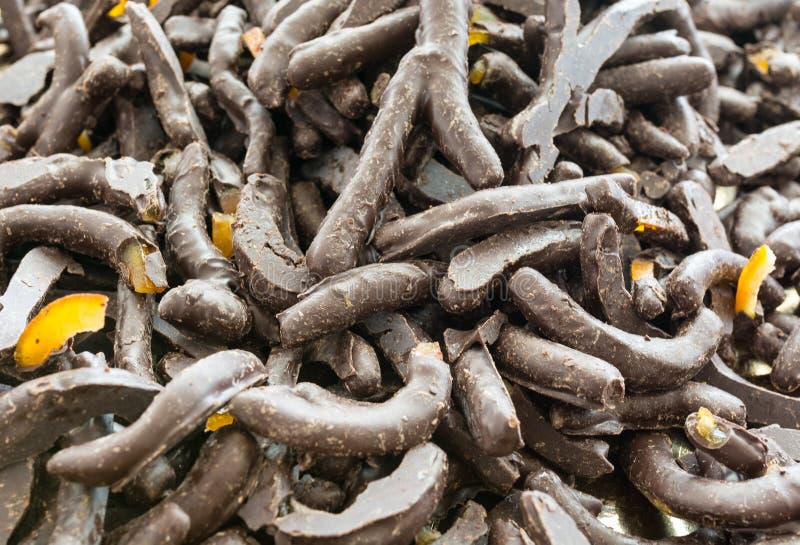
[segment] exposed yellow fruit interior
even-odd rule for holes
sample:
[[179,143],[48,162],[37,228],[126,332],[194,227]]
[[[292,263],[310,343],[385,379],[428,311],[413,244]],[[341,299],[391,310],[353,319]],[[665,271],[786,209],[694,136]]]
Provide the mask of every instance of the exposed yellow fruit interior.
[[642,219],[637,221],[637,225],[633,232],[643,232],[647,229],[653,230],[657,230],[661,228],[659,224],[651,222],[646,219]]
[[184,72],[189,69],[196,58],[196,55],[193,53],[185,51],[179,51],[178,56],[181,67]]
[[767,245],[761,245],[752,255],[742,270],[738,282],[735,301],[735,312],[742,312],[752,319],[755,317],[758,292],[763,281],[769,274],[775,270],[775,263],[776,259],[775,255]]
[[129,283],[137,293],[159,293],[165,290],[167,286],[156,285],[146,274],[145,262],[146,256],[157,251],[146,247],[134,241],[125,248],[122,256],[122,260],[126,266],[129,273]]
[[299,91],[296,87],[292,87],[288,90],[287,94],[287,98],[290,100],[295,100],[299,97]]
[[759,72],[763,75],[769,75],[769,62],[778,52],[773,48],[766,48],[751,54],[747,56],[748,60],[756,69]]
[[205,430],[212,432],[229,425],[233,424],[235,421],[234,417],[229,412],[226,411],[222,412],[218,412],[213,414],[206,419]]
[[726,439],[726,435],[717,425],[715,416],[711,411],[704,407],[701,407],[696,414],[696,430],[700,436],[710,443],[715,445],[720,444]]
[[470,70],[469,75],[469,80],[471,84],[477,85],[481,83],[486,73],[486,62],[480,59],[475,62]]
[[83,130],[80,134],[77,139],[77,143],[81,150],[85,153],[89,153],[93,149],[93,145],[91,139],[87,130]]
[[245,46],[254,58],[256,57],[260,51],[266,38],[266,37],[263,31],[260,27],[256,26],[242,34],[242,40]]
[[424,527],[419,530],[415,536],[415,545],[430,545],[439,539],[443,535],[438,531],[429,527]]
[[488,44],[490,40],[490,35],[488,31],[471,28],[468,35],[468,43],[470,47],[477,44]]
[[232,226],[235,220],[234,215],[216,212],[212,216],[212,240],[214,244],[226,258],[230,258],[234,254],[232,235],[233,237]]
[[631,279],[635,281],[644,278],[654,278],[654,261],[649,259],[641,259],[637,258],[632,261],[631,266]]
[[120,0],[117,4],[110,9],[107,13],[108,17],[116,18],[121,17],[123,14],[124,16],[127,0]]
[[108,299],[105,295],[86,293],[88,294],[71,294],[56,300],[46,306],[29,322],[18,340],[14,354],[15,361],[19,367],[38,366],[45,362],[52,352],[60,349],[73,337],[78,333],[101,330],[104,326]]
[[477,22],[483,22],[487,21],[490,22],[499,21],[499,19],[489,8],[484,5],[478,4],[473,5],[473,12],[472,16],[470,20],[470,24]]

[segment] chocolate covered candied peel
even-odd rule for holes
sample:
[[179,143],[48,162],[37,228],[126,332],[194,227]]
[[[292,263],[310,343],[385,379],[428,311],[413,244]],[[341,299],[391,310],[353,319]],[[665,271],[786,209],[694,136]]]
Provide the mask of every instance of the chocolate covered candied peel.
[[800,0],[750,0],[0,0],[0,545],[762,545],[796,543],[800,529],[800,53]]

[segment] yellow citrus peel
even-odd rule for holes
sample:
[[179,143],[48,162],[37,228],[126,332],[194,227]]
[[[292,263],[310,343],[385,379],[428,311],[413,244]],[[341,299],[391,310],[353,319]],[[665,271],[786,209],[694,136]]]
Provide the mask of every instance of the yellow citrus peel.
[[158,286],[147,276],[146,269],[146,256],[151,253],[155,252],[155,250],[145,247],[136,242],[128,245],[123,251],[122,260],[127,268],[129,276],[129,283],[137,293],[160,293],[168,286]]
[[185,73],[189,69],[196,58],[196,55],[193,53],[185,51],[179,51],[178,54],[179,61],[182,69]]
[[481,83],[486,73],[486,63],[482,60],[477,60],[473,65],[469,72],[469,80],[473,85],[477,85]]
[[214,244],[226,258],[232,257],[234,252],[232,238],[233,234],[232,230],[232,226],[235,220],[234,215],[216,212],[212,216],[212,240]]
[[115,18],[121,17],[123,14],[124,16],[127,0],[120,0],[117,4],[112,7],[106,14],[110,17]]
[[471,28],[469,32],[468,37],[468,43],[470,47],[477,44],[488,44],[490,40],[490,36],[488,31]]
[[19,367],[31,367],[40,365],[45,362],[52,352],[60,349],[78,333],[96,331],[104,327],[108,297],[98,294],[84,293],[68,295],[52,302],[43,308],[26,326],[17,343],[14,354],[15,361]]
[[766,48],[751,54],[747,56],[748,60],[755,68],[759,72],[763,75],[769,75],[770,60],[777,55],[777,51],[773,48]]
[[296,87],[292,87],[288,90],[287,97],[290,100],[295,100],[299,97],[299,91]]
[[77,143],[80,148],[84,153],[88,153],[92,151],[93,145],[91,139],[87,130],[83,130],[80,134],[77,139]]
[[635,281],[641,279],[654,277],[654,261],[649,259],[641,259],[637,258],[632,261],[631,266],[631,279]]
[[710,410],[702,406],[696,413],[696,417],[697,417],[695,426],[698,434],[711,444],[721,444],[725,439],[725,435],[723,431],[719,429],[716,423],[716,417]]
[[235,421],[234,417],[229,412],[226,411],[222,412],[218,412],[213,414],[206,419],[205,430],[213,432],[226,426],[232,425]]
[[741,312],[751,318],[755,318],[758,291],[763,281],[769,274],[775,270],[775,265],[776,257],[772,250],[766,245],[761,245],[752,255],[743,268],[739,278],[737,288],[735,300],[735,313]]
[[499,21],[499,19],[489,8],[485,6],[480,4],[476,4],[473,8],[473,12],[472,16],[470,20],[470,25],[471,25],[477,22],[492,22]]

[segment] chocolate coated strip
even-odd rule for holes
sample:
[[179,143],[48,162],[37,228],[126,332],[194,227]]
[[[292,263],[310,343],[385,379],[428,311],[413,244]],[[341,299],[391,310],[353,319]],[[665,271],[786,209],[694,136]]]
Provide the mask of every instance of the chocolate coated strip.
[[696,375],[716,350],[723,336],[723,323],[711,310],[703,309],[672,339],[652,339],[625,332],[599,321],[584,310],[564,292],[542,275],[533,269],[523,268],[514,275],[509,285],[513,301],[526,317],[540,328],[542,332],[552,339],[607,361],[619,369],[625,379],[626,390],[634,392],[649,391],[675,387],[686,382]]
[[335,18],[347,8],[350,0],[309,0],[279,23],[268,36],[248,73],[248,85],[260,102],[267,108],[276,108],[282,105],[289,86],[287,80],[287,69],[289,65],[289,55],[293,48],[318,36],[322,35]]
[[417,344],[431,342],[431,338],[417,322],[407,315],[402,313],[381,311],[374,314],[364,320],[361,325],[372,342],[384,358],[388,360],[399,376],[405,380],[408,374],[407,364],[408,356]]
[[1,0],[0,5],[3,15],[4,28],[8,30],[8,41],[11,45],[14,58],[21,58],[30,50],[36,40],[36,34],[32,23],[25,9],[25,2],[22,0]]
[[[527,106],[535,95],[538,88],[537,84],[524,72],[513,58],[499,51],[493,51],[483,55],[474,63],[470,73],[470,79],[481,77],[476,86],[489,97],[499,102],[511,113],[517,113]],[[475,83],[474,79],[471,83]]]
[[784,215],[788,215],[789,201],[770,187],[760,187],[747,194],[739,200],[730,219],[731,225],[729,231],[731,243],[735,251],[745,256],[751,255],[777,227],[789,218],[783,218]]
[[485,545],[490,529],[486,509],[481,505],[469,499],[458,517],[455,521],[445,533],[430,545]]
[[403,0],[354,0],[350,4],[348,8],[335,20],[331,27],[333,29],[362,26],[371,22],[378,18],[395,10],[407,2]]
[[195,51],[206,49],[212,41],[215,28],[218,22],[214,19],[206,17],[202,17],[181,15],[175,15],[166,20],[162,26],[169,41],[176,50]]
[[587,169],[596,172],[610,172],[630,164],[629,159],[611,142],[593,131],[581,127],[555,137],[555,143],[562,154],[568,158],[586,166]]
[[751,135],[727,149],[727,154],[714,160],[708,167],[708,171],[715,182],[721,185],[738,185],[765,174],[785,163],[800,151],[800,120],[772,127],[761,133]]
[[246,12],[234,6],[224,8],[217,18],[216,27],[209,51],[210,75],[211,86],[220,104],[233,121],[238,131],[248,136],[247,149],[242,167],[245,176],[268,172],[268,162],[275,133],[275,128],[269,113],[257,100],[250,90],[237,76],[238,61],[242,48],[241,41],[246,19]]
[[184,85],[183,71],[175,53],[159,23],[146,6],[132,2],[125,5],[135,40],[147,71],[149,88],[162,125],[174,146],[182,148],[193,142],[205,142],[207,137],[192,105]]
[[603,360],[542,338],[527,330],[511,325],[506,325],[502,329],[493,349],[498,361],[500,373],[509,380],[546,396],[563,400],[571,404],[588,408],[605,407],[613,407],[621,402],[625,391],[624,380],[617,369]]
[[491,530],[488,543],[490,545],[536,545],[523,528],[524,524],[522,518],[519,508],[519,498],[522,492],[514,491],[493,507],[489,513],[489,519]]
[[[182,510],[176,503],[166,502],[158,511],[153,511],[153,513],[149,518],[147,526],[142,528],[136,537],[142,543],[183,543],[191,527],[191,521],[188,514]],[[134,545],[123,540],[116,542],[116,545]],[[113,540],[108,543],[115,543]],[[113,538],[113,535],[108,538]]]
[[292,473],[292,460],[286,447],[272,446],[266,452],[255,464],[251,474],[254,483],[246,500],[237,511],[237,516],[242,519],[247,527],[254,532],[264,528],[274,529],[274,522],[279,516],[288,498],[292,493],[292,484],[294,480]]
[[668,206],[683,222],[689,234],[691,248],[696,251],[712,249],[731,250],[727,234],[721,220],[714,210],[712,200],[708,193],[699,183],[689,180],[684,180],[673,186],[668,195]]
[[[378,404],[355,401],[337,396],[312,383],[301,383],[294,387],[272,386],[250,389],[236,396],[230,406],[231,414],[244,426],[260,436],[303,450],[332,455],[354,455],[385,454],[402,451],[427,440],[433,433],[446,407],[451,388],[450,371],[443,362],[435,344],[422,344],[412,351],[408,361],[408,375],[406,383],[390,400]],[[269,419],[263,419],[265,414],[271,415]]]
[[381,376],[380,363],[374,350],[370,344],[361,337],[349,331],[345,331],[324,337],[313,342],[307,347],[306,358],[312,361],[318,361],[327,363],[342,381],[346,390],[359,397],[365,397],[378,393],[381,387]]
[[765,0],[756,5],[745,2],[731,2],[727,0],[706,0],[694,6],[692,15],[700,28],[723,32],[737,30],[744,30],[779,21],[787,14],[791,4],[790,0]]
[[796,391],[800,386],[800,327],[796,327],[793,331],[786,339],[774,360],[770,377],[774,387],[778,390],[785,393],[790,393]]
[[115,208],[135,211],[143,221],[155,221],[161,219],[165,207],[164,198],[161,192],[161,180],[153,171],[154,164],[123,157],[119,159],[92,159],[66,154],[57,154],[46,157],[33,157],[0,163],[0,208],[23,204],[48,203],[64,199],[79,197],[91,202],[98,201]]
[[689,382],[684,385],[669,391],[644,394],[629,394],[613,408],[602,410],[587,410],[563,404],[552,405],[549,416],[553,426],[564,434],[585,436],[604,435],[615,435],[627,430],[665,429],[682,426],[688,413],[705,407],[724,418],[741,424],[745,424],[746,410],[741,400],[719,388],[701,382]]
[[710,455],[722,464],[750,478],[763,476],[768,466],[768,447],[765,440],[739,425],[713,414],[702,416],[700,412],[688,414],[684,427],[686,435],[695,447]]
[[641,62],[654,59],[690,54],[691,47],[687,40],[677,35],[677,31],[673,29],[649,34],[642,34],[628,37],[619,48],[605,63],[604,68]]
[[289,184],[290,200],[300,240],[305,248],[313,240],[327,212],[319,189],[313,181],[300,181]]
[[149,532],[154,520],[164,520],[169,505],[177,505],[188,517],[190,524],[184,542],[195,543],[210,535],[226,522],[237,510],[246,497],[252,467],[261,454],[255,441],[249,434],[233,427],[226,427],[214,433],[205,443],[194,465],[178,488],[159,504],[139,517],[118,528],[109,536],[108,541],[115,545],[133,545],[147,543],[141,539]]
[[776,276],[790,275],[800,267],[800,221],[792,221],[779,227],[771,233],[765,242],[775,254],[776,258]]
[[423,0],[420,7],[420,23],[417,46],[405,55],[382,97],[380,110],[364,142],[355,175],[329,211],[307,253],[309,269],[320,276],[328,276],[352,268],[376,224],[378,213],[386,203],[402,164],[403,151],[418,116],[426,118],[440,150],[457,168],[473,188],[497,187],[503,179],[503,169],[498,156],[482,133],[467,100],[467,39],[470,4],[464,0]]
[[[674,305],[674,309],[680,316],[690,315],[702,307],[706,291],[721,282],[736,283],[747,260],[744,256],[725,250],[705,250],[688,256],[671,272],[666,281],[666,291]],[[782,302],[785,295],[781,286],[773,277],[767,277],[761,287],[759,299],[767,309],[773,309]]]
[[643,114],[637,110],[632,110],[627,113],[625,128],[625,135],[632,146],[639,152],[656,158],[681,160],[690,157],[690,152],[680,141],[645,118]]
[[165,265],[156,245],[150,242],[131,224],[107,213],[69,205],[20,205],[0,210],[0,225],[2,229],[0,236],[0,254],[6,254],[11,247],[23,242],[39,242],[62,245],[69,250],[104,261],[114,268],[133,287],[124,253],[136,244],[146,254],[144,266],[148,279],[158,288],[166,288],[166,281],[164,277]]
[[472,330],[462,331],[451,328],[446,329],[442,334],[448,361],[453,364],[461,355],[465,350],[476,344],[480,344],[490,346],[496,342],[502,328],[508,321],[507,316],[502,312],[497,310],[490,316],[480,320]]
[[537,407],[519,387],[514,387],[510,393],[520,420],[522,437],[527,447],[565,471],[580,477],[595,478],[612,472],[614,468],[608,459],[609,445],[602,441],[594,439],[580,439],[568,438],[552,427],[539,407]]
[[335,109],[321,90],[314,89],[312,90],[298,91],[296,97],[291,99],[308,121],[327,138],[338,145],[346,145],[356,142],[363,136],[359,128]]
[[430,297],[438,276],[442,274],[441,267],[436,263],[420,262],[408,263],[374,264],[352,269],[326,279],[302,294],[298,302],[277,315],[280,325],[283,347],[293,347],[334,332],[343,330],[379,311],[389,311],[419,304]]
[[496,368],[488,349],[482,345],[476,345],[463,352],[455,363],[453,369],[454,385],[453,392],[455,398],[459,403],[471,433],[479,447],[488,455],[497,457],[509,455],[523,445],[519,430],[519,422],[507,390]]
[[124,430],[107,437],[63,450],[52,457],[48,463],[48,471],[75,481],[96,485],[113,485],[116,490],[132,479],[141,468],[184,438],[205,419],[226,404],[233,396],[265,378],[265,371],[262,363],[251,353],[238,350],[222,351],[199,361],[175,377],[139,418]]
[[153,399],[163,389],[157,384],[120,369],[85,368],[59,372],[27,381],[0,396],[0,465],[21,460],[49,449],[60,435],[84,423],[90,418],[106,414],[117,414],[128,420],[134,420],[146,409]]
[[591,545],[586,537],[578,528],[575,521],[566,513],[552,497],[545,493],[537,491],[526,491],[521,494],[519,501],[521,514],[527,533],[538,543],[545,545],[552,545],[564,543],[571,545]]
[[0,299],[0,322],[3,326],[0,330],[0,361],[10,355],[33,313],[43,302],[50,288],[73,262],[67,255],[54,248],[38,247],[27,253],[20,262],[3,295]]
[[666,435],[654,433],[642,433],[634,436],[625,443],[622,453],[622,464],[629,479],[648,499],[677,516],[699,522],[705,526],[718,527],[732,527],[765,528],[794,520],[800,517],[800,466],[790,466],[779,472],[741,482],[718,481],[692,475],[681,469],[673,459],[671,442]]
[[82,75],[89,63],[89,38],[79,9],[73,5],[62,2],[41,13],[37,19],[37,24],[47,27],[53,33],[56,57],[50,86],[27,112],[16,133],[16,145],[26,150],[36,142],[45,123],[53,111],[53,106],[62,94]]
[[8,463],[4,460],[2,464],[4,467],[0,471],[0,543],[7,544],[9,539],[12,535],[17,524],[22,520],[34,494],[35,458],[31,457],[12,463]]
[[129,371],[143,378],[156,382],[153,366],[151,345],[152,335],[152,321],[156,308],[155,297],[151,294],[139,294],[130,289],[124,280],[119,279],[117,289],[117,302],[116,329],[114,343],[114,362],[115,366]]
[[383,255],[382,259],[391,260],[429,253],[438,248],[496,232],[501,229],[519,224],[571,216],[579,214],[579,204],[585,200],[585,189],[604,180],[620,184],[626,191],[633,188],[633,178],[626,174],[614,174],[606,176],[590,177],[553,184],[542,184],[529,187],[504,187],[482,190],[456,200],[387,224],[378,229],[373,243]]
[[387,545],[403,545],[410,541],[419,527],[426,523],[441,499],[444,491],[448,463],[445,453],[432,443],[415,447],[408,451],[397,469],[389,476],[370,483],[348,508],[337,514],[313,510],[297,503],[293,504],[294,512],[275,521],[279,532],[298,545],[342,545],[354,543],[381,543]]

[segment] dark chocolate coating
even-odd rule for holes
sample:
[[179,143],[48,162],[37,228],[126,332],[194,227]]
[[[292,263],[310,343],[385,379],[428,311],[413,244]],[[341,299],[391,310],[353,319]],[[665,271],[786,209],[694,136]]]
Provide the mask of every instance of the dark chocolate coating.
[[519,500],[521,492],[517,491],[513,491],[490,510],[489,515],[489,519],[491,530],[489,537],[488,545],[536,545],[523,528],[524,524],[522,518],[519,508]]
[[746,413],[745,406],[738,398],[716,387],[701,382],[689,382],[681,387],[664,392],[626,395],[623,400],[611,409],[599,410],[588,410],[563,404],[554,405],[550,412],[550,420],[555,428],[566,434],[586,436],[619,434],[624,430],[648,430],[673,428],[682,426],[687,414],[705,407],[724,418],[744,425]]
[[563,400],[569,403],[589,408],[604,407],[613,407],[622,401],[625,389],[624,380],[616,368],[604,361],[590,355],[544,339],[529,331],[512,325],[505,325],[492,350],[496,356],[500,373],[509,380],[546,396]]
[[[764,439],[741,426],[716,415],[711,417],[714,421],[715,430],[711,440],[701,433],[697,428],[698,418],[697,413],[692,413],[686,418],[684,429],[687,437],[696,448],[708,454],[727,467],[743,474],[750,479],[764,475],[768,465],[768,446]],[[717,436],[718,432],[722,437]]]
[[311,509],[320,511],[335,512],[339,511],[345,500],[345,495],[341,487],[334,482],[313,477],[307,473],[299,481],[295,482],[292,493],[294,500]]
[[419,445],[407,452],[398,468],[390,476],[371,482],[349,507],[337,515],[307,508],[297,503],[294,512],[277,520],[276,525],[280,533],[291,537],[291,543],[301,545],[365,545],[376,543],[387,545],[404,545],[411,540],[418,529],[427,522],[442,497],[448,465],[445,453],[433,444]]
[[794,221],[785,224],[779,227],[771,233],[765,242],[773,251],[776,257],[776,276],[790,275],[800,268],[800,221]]
[[403,0],[354,0],[349,6],[334,22],[330,27],[333,29],[362,26],[371,22],[384,15],[394,11],[406,2]]
[[679,160],[686,159],[690,156],[690,152],[680,141],[645,118],[643,114],[637,110],[628,111],[626,120],[625,133],[627,139],[636,150],[650,156],[663,159],[674,159]]
[[[136,536],[137,542],[146,543],[183,543],[191,527],[191,521],[188,514],[176,504],[171,502],[165,502],[163,506],[149,517],[148,524],[140,530]],[[124,537],[117,541],[115,545],[134,545]]]
[[750,135],[729,148],[726,155],[719,157],[709,165],[708,172],[716,183],[723,185],[738,185],[769,172],[785,163],[800,151],[800,130],[800,120],[780,125],[774,126],[761,133]]
[[52,457],[48,463],[48,471],[75,481],[96,485],[113,485],[117,490],[133,478],[141,468],[184,438],[209,416],[226,404],[233,396],[265,378],[265,371],[262,363],[253,354],[239,350],[232,350],[217,353],[194,364],[174,378],[139,418],[124,430],[107,437],[63,450]]
[[115,97],[113,102],[116,131],[120,155],[142,161],[148,160],[167,144],[167,137],[161,126],[155,109],[151,104],[135,101],[125,93],[118,93]]
[[306,360],[326,362],[342,381],[346,390],[359,397],[366,397],[378,393],[381,387],[381,376],[380,363],[374,350],[370,344],[361,337],[349,331],[342,331],[319,339],[309,344],[306,351]]
[[154,174],[152,163],[136,161],[130,158],[112,159],[91,159],[65,154],[58,154],[45,157],[33,157],[0,163],[0,177],[3,181],[0,187],[0,208],[23,204],[49,203],[64,199],[81,198],[91,202],[101,202],[112,207],[136,212],[143,221],[153,221],[161,219],[164,211],[164,199],[160,192],[161,180]]
[[275,446],[268,450],[266,455],[260,456],[251,471],[251,477],[254,483],[246,500],[237,511],[237,516],[242,519],[247,527],[254,532],[264,528],[274,528],[274,522],[280,515],[281,510],[287,499],[292,493],[292,484],[294,479],[292,473],[291,458],[285,447],[279,447]]
[[288,204],[287,184],[268,174],[251,176],[242,192],[240,201],[236,211],[236,222],[233,229],[233,241],[237,262],[245,280],[246,287],[255,300],[275,311],[281,311],[297,303],[298,295],[307,289],[311,282],[302,254],[296,250],[296,242],[292,239],[286,240],[281,228],[284,222]]
[[552,497],[545,493],[538,491],[526,491],[521,494],[519,499],[521,516],[528,534],[538,543],[545,545],[567,544],[572,545],[591,545],[586,537],[578,528],[574,519],[567,514]]
[[630,164],[629,159],[623,154],[609,141],[595,132],[581,127],[567,133],[561,134],[555,137],[555,144],[563,155],[583,165],[592,172],[610,172]]
[[18,523],[22,520],[34,494],[35,458],[31,457],[7,464],[4,459],[3,467],[0,471],[0,543],[7,543]]
[[215,28],[219,22],[214,19],[205,17],[179,15],[175,15],[166,20],[162,26],[169,41],[176,50],[195,51],[206,49],[211,42],[214,35]]
[[627,332],[654,337],[666,337],[665,333],[643,320],[635,310],[632,298],[625,285],[625,278],[620,251],[619,235],[616,224],[611,216],[604,214],[588,214],[583,220],[580,249],[580,258],[586,302],[590,308],[597,308],[611,325]]
[[290,99],[310,123],[322,134],[337,145],[347,145],[360,139],[362,134],[359,128],[335,109],[321,90],[299,91],[294,99]]
[[609,445],[602,441],[594,439],[579,439],[569,438],[553,428],[547,420],[543,411],[531,401],[520,387],[512,388],[511,396],[520,420],[521,433],[526,446],[561,469],[577,476],[591,478],[596,478],[612,472],[614,467],[608,459]]
[[745,256],[751,255],[781,223],[789,219],[783,217],[788,211],[789,201],[770,187],[760,187],[755,190],[743,196],[735,206],[730,222],[730,241],[735,251]]
[[3,14],[4,26],[8,31],[8,41],[11,45],[14,58],[19,58],[25,55],[34,44],[36,38],[36,34],[32,23],[25,9],[25,2],[22,0],[2,0],[0,4]]
[[133,225],[110,214],[81,207],[65,205],[18,205],[0,210],[0,225],[2,229],[0,236],[0,254],[5,254],[14,246],[22,242],[41,242],[60,245],[71,251],[104,261],[117,270],[122,278],[129,280],[129,272],[123,258],[125,250],[131,245],[135,244],[147,251],[146,272],[151,281],[158,287],[166,287],[165,279],[157,273],[165,271],[165,265],[157,246],[150,242]]
[[389,311],[422,303],[431,296],[437,279],[441,272],[438,264],[421,262],[410,263],[372,264],[350,270],[325,279],[304,293],[298,302],[277,315],[280,325],[282,342],[285,347],[293,347],[334,332],[343,330],[379,311]]
[[519,429],[519,423],[511,400],[487,348],[481,345],[476,345],[463,352],[455,363],[453,369],[453,389],[454,397],[459,403],[471,433],[479,447],[488,455],[497,457],[509,455],[522,445]]
[[699,522],[705,526],[765,528],[800,518],[800,467],[789,467],[780,472],[741,482],[718,481],[692,475],[682,470],[673,460],[671,442],[665,434],[643,433],[634,436],[625,443],[622,453],[622,464],[629,479],[644,495],[676,516]]
[[300,239],[304,247],[312,241],[318,230],[327,212],[319,189],[313,181],[299,181],[289,184],[290,199],[294,217]]
[[719,32],[727,32],[735,30],[744,30],[774,22],[780,21],[788,12],[792,2],[786,0],[765,0],[756,4],[744,3],[740,5],[721,0],[711,0],[700,3],[693,8],[693,15],[699,27],[705,30],[711,30]]
[[247,433],[229,426],[217,431],[205,442],[194,465],[178,488],[159,504],[141,516],[116,529],[108,539],[116,545],[130,545],[148,543],[142,540],[156,520],[170,519],[165,511],[175,504],[187,515],[190,522],[185,542],[195,543],[210,535],[226,522],[237,510],[246,497],[246,488],[250,480],[251,469],[261,454],[254,439]]
[[167,458],[163,455],[156,458],[141,469],[130,483],[126,485],[123,491],[128,502],[134,505],[142,505],[151,506],[161,499],[167,492],[174,489],[177,483],[177,474]]
[[754,356],[759,359],[771,364],[778,355],[786,340],[787,336],[782,330],[771,323],[765,322],[757,327],[753,334],[750,349]]
[[193,142],[205,142],[207,137],[192,105],[184,85],[183,71],[176,55],[158,21],[146,6],[132,2],[126,5],[126,10],[139,51],[146,68],[148,85],[162,125],[174,146],[182,148]]
[[[745,257],[726,250],[706,250],[689,255],[668,275],[665,286],[667,294],[673,303],[674,312],[681,316],[690,315],[702,307],[706,291],[715,285],[723,282],[736,283],[747,261]],[[773,309],[780,304],[785,296],[783,289],[775,279],[767,276],[759,291],[760,299],[766,308]]]
[[287,71],[290,53],[294,47],[322,35],[337,16],[344,11],[349,4],[349,0],[309,0],[280,22],[268,36],[248,73],[248,85],[260,102],[267,108],[275,108],[282,105],[289,86],[287,79]]
[[458,304],[460,312],[467,311],[479,305],[485,297],[493,280],[506,275],[523,266],[535,267],[540,270],[551,270],[568,264],[576,259],[580,236],[577,222],[540,222],[520,227],[513,227],[490,237],[457,254],[450,261],[447,277],[439,286],[438,297],[440,304],[448,311],[455,311]]
[[478,446],[468,430],[465,420],[461,414],[452,408],[445,413],[434,434],[433,440],[444,449],[450,455],[466,463],[483,485],[488,489],[500,495],[506,495],[520,476],[520,460],[516,453],[509,456],[495,457],[485,454]]
[[237,64],[242,48],[241,41],[247,14],[239,8],[232,6],[224,9],[217,18],[216,27],[209,51],[210,77],[211,86],[221,106],[230,117],[238,131],[248,136],[247,149],[242,167],[245,176],[268,172],[268,162],[275,133],[275,128],[269,113],[259,102],[247,86],[237,77]]
[[408,356],[417,344],[430,342],[431,338],[425,331],[414,319],[403,313],[382,311],[374,314],[363,321],[361,325],[376,348],[386,360],[388,360],[397,374],[405,380],[408,373],[407,362]]
[[800,327],[796,327],[786,339],[783,345],[774,360],[771,374],[770,376],[773,386],[780,391],[786,393],[792,393],[800,387]]
[[383,260],[391,260],[429,253],[438,248],[496,232],[501,229],[524,223],[578,215],[580,203],[585,200],[585,189],[604,180],[622,185],[627,190],[633,187],[633,178],[626,174],[612,174],[557,183],[536,185],[529,187],[503,187],[479,191],[454,201],[384,225],[376,232],[374,244],[383,255]]
[[434,541],[431,545],[486,545],[487,539],[490,529],[486,509],[481,505],[469,499],[458,517],[446,532],[440,537]]
[[711,249],[732,250],[724,227],[713,207],[712,199],[705,189],[697,182],[689,180],[685,180],[673,186],[668,195],[668,206],[683,222],[689,234],[692,249],[698,251]]
[[129,371],[148,380],[156,381],[153,366],[151,345],[152,337],[152,321],[156,308],[155,297],[151,294],[139,294],[131,290],[123,279],[118,280],[116,305],[117,309],[114,344],[114,362],[115,366]]
[[330,102],[339,113],[348,119],[357,120],[363,117],[368,111],[371,105],[366,86],[356,77],[349,77],[334,83],[324,88],[323,91]]
[[381,17],[367,24],[333,31],[317,38],[298,45],[291,52],[286,76],[290,84],[301,89],[310,89],[334,82],[361,70],[366,65],[383,60],[408,49],[414,42],[414,35],[419,19],[419,8],[415,6],[397,10]]
[[529,104],[538,89],[537,84],[524,72],[513,58],[499,51],[492,51],[481,56],[473,66],[473,70],[480,70],[484,72],[478,87],[484,93],[506,107],[512,113],[517,113]]
[[38,247],[27,253],[20,262],[4,293],[0,299],[0,322],[3,326],[0,330],[0,361],[9,356],[33,314],[43,302],[50,288],[73,262],[66,254],[54,248]]
[[652,277],[646,277],[632,281],[632,300],[636,313],[645,320],[652,320],[664,313],[667,307],[667,296],[664,289],[656,278]]
[[445,352],[447,356],[447,361],[454,363],[461,355],[465,350],[476,344],[480,344],[490,346],[496,342],[503,326],[508,322],[507,316],[501,311],[497,310],[489,316],[479,321],[472,330],[462,331],[451,328],[446,329],[442,335],[445,346]]
[[641,34],[628,37],[614,54],[605,62],[604,67],[610,67],[641,62],[654,59],[690,54],[691,45],[674,30],[667,30],[650,34]]
[[626,390],[634,392],[649,391],[675,387],[686,382],[696,375],[716,350],[722,338],[724,324],[711,310],[701,309],[693,319],[685,324],[685,328],[672,339],[653,339],[625,332],[604,323],[591,316],[554,284],[532,269],[525,268],[515,273],[509,285],[513,301],[526,317],[540,328],[542,332],[552,339],[607,361],[619,369],[625,379]]
[[258,435],[303,450],[332,455],[354,455],[385,454],[401,451],[430,439],[447,406],[452,382],[448,368],[440,359],[426,352],[431,345],[420,345],[409,355],[407,383],[390,399],[382,403],[366,403],[339,397],[312,383],[302,383],[294,387],[280,385],[255,388],[242,392],[231,402],[230,411],[238,422]]
[[640,201],[632,197],[616,184],[604,180],[586,189],[587,200],[584,206],[587,211],[606,213],[611,215],[619,227],[620,232],[627,233],[633,233],[640,224],[644,224],[644,230],[636,233],[642,240],[674,250],[680,250],[689,244],[689,238],[686,228],[678,217],[669,210]]
[[203,545],[258,545],[258,542],[253,538],[248,536],[247,532],[240,528],[234,528],[218,532],[201,543]]
[[49,449],[60,435],[80,425],[90,418],[106,414],[117,414],[128,420],[135,420],[143,412],[162,389],[158,384],[119,369],[85,368],[59,372],[27,381],[0,396],[0,419],[2,434],[0,438],[0,464],[12,463]]

